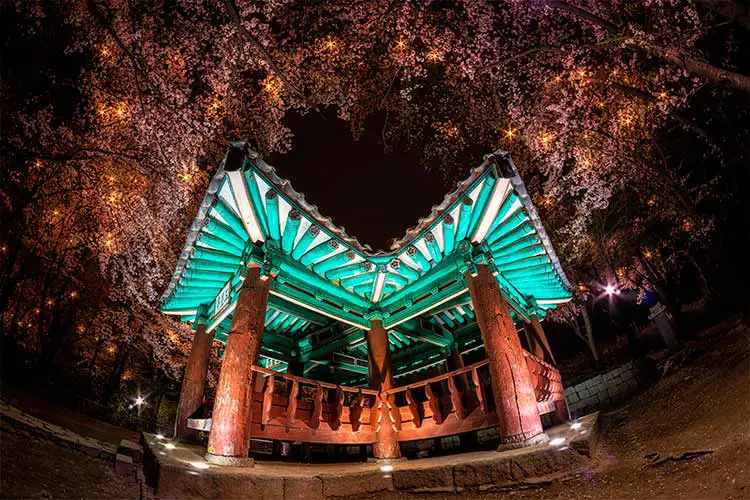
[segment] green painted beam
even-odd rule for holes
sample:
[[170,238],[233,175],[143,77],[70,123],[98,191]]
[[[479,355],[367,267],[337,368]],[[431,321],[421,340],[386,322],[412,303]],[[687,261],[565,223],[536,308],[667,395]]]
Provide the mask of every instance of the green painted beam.
[[473,210],[468,230],[466,234],[469,238],[473,236],[478,226],[488,207],[488,203],[490,199],[497,181],[494,177],[488,177],[482,186]]
[[259,189],[257,184],[257,180],[254,174],[254,169],[249,169],[244,171],[245,185],[249,195],[248,197],[250,201],[257,220],[261,227],[264,237],[268,237],[269,231],[266,214],[263,205],[260,195]]
[[268,229],[270,238],[276,241],[281,241],[279,210],[278,195],[275,190],[270,189],[265,193],[266,203],[266,212]]
[[396,273],[402,276],[408,280],[406,281],[414,281],[418,279],[420,275],[419,271],[411,267],[404,262],[395,258],[390,264],[391,269]]
[[391,273],[387,273],[385,278],[386,284],[391,283],[396,286],[401,287],[407,285],[409,281],[408,279],[398,274]]
[[[416,314],[423,314],[443,301],[452,296],[466,289],[466,285],[463,278],[459,278],[454,284],[444,288],[433,294],[429,297],[420,301],[412,306],[404,309],[387,317],[384,323],[384,328],[389,328],[403,320],[411,317]],[[404,289],[393,295],[399,295]]]
[[310,247],[313,241],[320,233],[320,229],[317,225],[311,224],[308,228],[303,234],[297,243],[293,246],[292,256],[295,260],[299,260],[302,256]]
[[193,252],[192,259],[208,260],[221,263],[230,264],[238,266],[242,257],[222,251],[208,249],[206,248],[194,247]]
[[321,358],[326,356],[345,347],[354,343],[362,341],[365,337],[365,330],[354,328],[353,327],[345,330],[343,334],[328,339],[306,350],[304,349],[301,350],[300,359],[304,361]]
[[222,251],[229,253],[241,255],[244,250],[244,245],[239,245],[229,241],[225,240],[218,236],[201,230],[197,239],[197,243],[202,246],[206,246],[212,249]]
[[239,261],[232,263],[226,263],[212,260],[194,259],[189,260],[189,269],[204,271],[209,271],[233,274],[239,269]]
[[459,242],[465,239],[471,222],[471,215],[473,208],[474,202],[469,196],[465,196],[462,201],[459,211],[459,218],[456,230],[456,241]]
[[504,272],[533,268],[542,265],[549,264],[549,258],[544,254],[542,255],[532,256],[513,261],[509,263],[503,264],[502,263],[497,265],[498,269]]
[[218,214],[226,223],[230,227],[232,228],[233,232],[244,239],[248,238],[246,230],[242,221],[235,211],[235,208],[229,205],[224,199],[217,195],[212,202],[212,208],[209,213],[212,218],[215,218],[214,213]]
[[453,254],[444,260],[441,264],[425,274],[418,280],[409,284],[391,296],[381,302],[381,307],[385,310],[391,310],[396,309],[402,305],[407,305],[411,302],[442,282],[448,281],[452,278],[462,282],[463,278],[458,271],[457,264],[463,262],[463,255],[454,252]]
[[337,300],[342,301],[342,305],[346,306],[353,310],[359,310],[363,313],[369,308],[370,302],[340,287],[321,277],[307,268],[292,260],[280,253],[269,250],[267,254],[273,264],[279,268],[280,275],[302,287],[317,289],[317,293],[322,297],[335,301]]
[[445,256],[450,255],[453,251],[455,247],[455,241],[456,229],[453,217],[449,214],[444,217],[442,225],[443,235],[443,249]]
[[432,266],[426,257],[419,248],[414,245],[409,245],[411,246],[407,247],[406,253],[414,262],[420,266],[423,272],[426,272],[430,270]]
[[207,231],[216,237],[236,247],[244,248],[247,238],[243,238],[235,233],[230,227],[216,219],[207,218],[205,221],[203,230],[204,234]]
[[270,295],[268,301],[269,306],[284,313],[300,317],[314,324],[323,325],[329,323],[331,319],[323,315],[301,306],[286,301],[282,298],[275,295]]
[[491,246],[495,245],[496,242],[508,234],[515,230],[521,225],[526,224],[533,229],[533,227],[530,223],[529,219],[523,211],[518,211],[509,217],[491,233],[486,236],[485,241]]
[[[345,265],[349,263],[354,259],[355,255],[354,251],[350,250],[333,255],[313,264],[313,269],[317,274],[326,275],[327,272]],[[329,278],[330,279],[339,279],[337,278]]]
[[504,266],[535,257],[546,256],[546,251],[541,245],[535,245],[504,256],[496,256],[494,259],[495,264],[500,268],[504,268]]
[[528,236],[522,237],[502,245],[495,245],[495,249],[493,251],[493,255],[498,256],[504,256],[529,247],[529,246],[540,245],[541,242],[536,234],[533,234]]
[[488,230],[485,237],[485,241],[488,235],[493,234],[501,224],[505,222],[505,219],[511,215],[511,211],[514,213],[521,209],[522,205],[515,194],[511,191],[506,197],[498,211],[498,212]]
[[367,262],[359,262],[357,263],[335,268],[326,272],[325,277],[329,280],[334,281],[348,278],[363,273],[369,272],[373,267],[371,263]]
[[335,251],[339,248],[339,243],[333,238],[319,244],[305,252],[300,259],[300,262],[304,265],[308,267],[322,260],[327,256]]
[[424,236],[424,241],[427,248],[434,264],[437,264],[441,262],[443,258],[443,256],[435,237],[432,232],[427,232]]
[[343,288],[351,288],[360,285],[362,285],[373,282],[375,281],[377,274],[376,272],[370,272],[352,276],[347,278],[341,279],[340,283]]
[[295,209],[289,211],[282,236],[282,245],[281,247],[284,253],[291,254],[292,252],[297,233],[301,220],[301,213]]

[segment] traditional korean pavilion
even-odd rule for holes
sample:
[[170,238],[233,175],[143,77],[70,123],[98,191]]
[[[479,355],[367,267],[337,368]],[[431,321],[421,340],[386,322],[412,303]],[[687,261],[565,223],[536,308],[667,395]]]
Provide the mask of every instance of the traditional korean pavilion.
[[176,438],[195,437],[196,420],[190,418],[203,402],[208,359],[213,338],[226,344],[211,418],[207,460],[222,464],[248,464],[251,439],[370,445],[376,459],[399,458],[399,443],[496,427],[501,447],[519,447],[544,439],[541,415],[549,414],[555,422],[568,418],[560,377],[540,322],[550,309],[571,299],[570,286],[537,213],[509,155],[501,150],[491,155],[387,251],[373,251],[323,215],[244,142],[231,144],[203,199],[172,278],[162,298],[162,311],[192,324],[195,334],[184,378],[176,426]]

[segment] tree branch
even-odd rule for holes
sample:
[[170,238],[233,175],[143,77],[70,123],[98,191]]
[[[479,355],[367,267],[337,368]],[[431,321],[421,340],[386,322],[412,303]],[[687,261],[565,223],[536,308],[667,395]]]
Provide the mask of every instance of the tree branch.
[[555,46],[544,45],[535,47],[522,52],[507,58],[487,65],[481,68],[482,71],[485,70],[503,66],[512,62],[540,52],[549,52],[558,54],[562,54],[564,53],[562,48]]
[[[694,123],[686,116],[682,113],[676,110],[666,111],[659,109],[664,114],[670,117],[683,126],[705,140],[710,146],[715,146],[713,141],[708,133],[702,128]],[[619,90],[626,94],[636,97],[647,102],[654,103],[658,101],[657,97],[646,91],[636,88],[617,83],[609,82],[602,82],[603,84],[615,89]]]
[[232,0],[225,0],[224,2],[232,20],[240,35],[257,50],[270,69],[290,91],[304,102],[309,105],[307,97],[302,93],[300,89],[287,79],[284,73],[277,66],[269,53],[265,48],[242,24],[241,20]]
[[644,45],[643,48],[648,52],[666,61],[682,67],[690,73],[701,77],[716,84],[725,84],[736,89],[746,92],[750,92],[750,76],[737,73],[723,69],[689,55],[682,50],[653,45]]
[[590,23],[600,27],[612,34],[618,34],[619,28],[615,24],[601,17],[581,8],[569,4],[562,0],[546,0],[545,4],[551,7],[573,15],[573,16],[587,21]]
[[[656,45],[640,44],[634,44],[649,53],[666,61],[681,67],[690,73],[701,77],[716,84],[726,84],[736,89],[746,92],[750,92],[750,76],[740,74],[720,68],[687,54],[685,51]],[[614,35],[618,34],[619,28],[614,24],[599,16],[579,7],[573,6],[562,0],[546,0],[544,4],[570,14],[580,19],[595,25]]]

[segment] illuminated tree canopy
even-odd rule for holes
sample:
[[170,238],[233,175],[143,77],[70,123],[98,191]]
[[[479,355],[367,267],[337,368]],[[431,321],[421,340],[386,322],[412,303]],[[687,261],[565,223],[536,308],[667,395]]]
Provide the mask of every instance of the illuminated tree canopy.
[[[512,153],[564,263],[583,296],[598,284],[614,280],[643,294],[657,290],[674,307],[683,268],[697,269],[698,280],[708,289],[703,270],[726,186],[735,182],[734,166],[745,160],[748,131],[734,125],[747,117],[750,71],[747,65],[750,16],[744,3],[725,0],[595,1],[591,0],[341,1],[329,2],[202,0],[177,1],[65,0],[52,4],[32,1],[5,6],[5,17],[25,46],[54,53],[29,84],[8,72],[4,76],[4,165],[2,174],[2,283],[0,307],[5,335],[34,349],[55,352],[63,338],[51,342],[49,330],[70,331],[87,356],[106,339],[118,343],[125,334],[143,337],[160,366],[178,366],[188,332],[156,315],[155,304],[166,286],[191,216],[229,140],[247,140],[262,154],[283,153],[294,147],[294,135],[283,119],[291,112],[306,113],[334,109],[358,137],[369,117],[381,116],[383,148],[417,151],[427,169],[451,183],[463,178],[485,153],[501,148]],[[101,332],[98,340],[84,335],[90,328]],[[137,335],[124,326],[138,321]],[[680,141],[690,143],[688,151],[674,145]]]

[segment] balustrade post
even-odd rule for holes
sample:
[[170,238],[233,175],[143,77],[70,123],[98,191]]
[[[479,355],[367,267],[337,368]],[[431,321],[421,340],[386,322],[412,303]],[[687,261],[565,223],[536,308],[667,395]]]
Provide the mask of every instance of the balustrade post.
[[206,460],[213,463],[238,466],[249,466],[254,463],[249,457],[254,381],[252,366],[259,358],[270,284],[270,276],[262,276],[259,265],[251,263],[239,294],[229,332],[217,388]]
[[286,373],[289,375],[304,377],[304,364],[299,358],[299,354],[295,352],[290,357],[288,361]]
[[478,264],[478,274],[474,276],[467,272],[466,277],[488,358],[495,406],[499,421],[500,449],[514,448],[541,442],[545,439],[530,374],[524,358],[523,350],[510,314],[510,310],[502,294],[496,279],[485,264]]
[[532,314],[530,323],[524,325],[528,336],[533,338],[534,347],[533,348],[532,353],[541,359],[550,361],[554,366],[556,363],[547,338],[542,326],[536,314]]
[[376,427],[376,440],[373,446],[373,453],[376,459],[397,459],[401,457],[396,430],[393,425],[389,405],[393,403],[393,411],[398,411],[392,398],[382,393],[393,387],[393,381],[390,351],[387,333],[383,327],[380,319],[373,319],[371,327],[367,334],[369,378],[370,387],[379,391],[381,395],[378,399],[380,413]]
[[536,341],[536,337],[531,324],[524,321],[523,324],[523,331],[528,344],[528,348],[529,352],[541,359],[544,359],[544,351],[542,346]]
[[[463,357],[454,338],[454,340],[449,349],[447,360],[448,370],[453,371],[461,369],[465,367]],[[469,387],[467,374],[458,374],[457,381],[458,388],[462,391],[465,391]]]
[[198,431],[187,427],[187,420],[193,412],[197,410],[203,402],[207,374],[213,337],[213,332],[208,333],[206,323],[205,308],[201,307],[195,321],[197,326],[193,339],[190,354],[185,368],[175,424],[174,435],[176,439],[189,440],[193,441],[198,439]]

